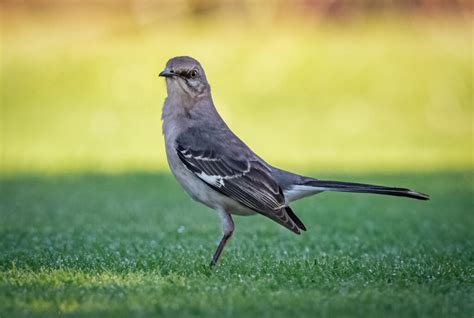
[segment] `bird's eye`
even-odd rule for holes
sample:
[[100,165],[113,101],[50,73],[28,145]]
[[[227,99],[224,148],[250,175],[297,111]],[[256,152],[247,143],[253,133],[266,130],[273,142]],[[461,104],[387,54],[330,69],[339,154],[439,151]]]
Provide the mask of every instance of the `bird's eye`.
[[191,79],[192,78],[193,79],[197,77],[197,70],[192,70],[189,75]]

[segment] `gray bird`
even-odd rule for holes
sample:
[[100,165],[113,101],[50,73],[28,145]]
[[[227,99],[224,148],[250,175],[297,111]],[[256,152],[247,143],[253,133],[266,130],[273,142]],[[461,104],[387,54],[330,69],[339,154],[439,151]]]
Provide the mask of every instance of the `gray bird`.
[[371,193],[407,197],[426,201],[430,196],[403,188],[389,187],[375,185],[321,180],[299,175],[276,168],[266,162],[256,154],[232,132],[218,113],[213,103],[208,82],[204,70],[198,61],[190,57],[180,56],[168,60],[165,69],[158,75],[166,78],[167,97],[162,110],[163,132],[165,140],[167,159],[172,172],[185,191],[194,199],[217,211],[220,217],[223,229],[223,236],[213,256],[210,266],[216,265],[226,243],[234,232],[234,225],[231,214],[250,215],[259,214],[269,218],[297,234],[307,230],[303,223],[290,208],[289,204],[296,200],[325,191]]

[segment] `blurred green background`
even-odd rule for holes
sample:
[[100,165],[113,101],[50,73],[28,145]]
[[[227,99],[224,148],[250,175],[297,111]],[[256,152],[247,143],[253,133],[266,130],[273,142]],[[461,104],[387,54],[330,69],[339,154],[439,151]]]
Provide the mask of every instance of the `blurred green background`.
[[239,1],[83,1],[64,1],[3,2],[2,19],[2,114],[1,126],[2,171],[9,173],[31,171],[50,172],[81,171],[168,170],[165,160],[160,115],[165,93],[165,83],[157,75],[170,57],[189,54],[202,62],[211,85],[215,103],[230,127],[259,154],[273,164],[295,170],[373,171],[463,169],[472,167],[473,105],[472,22],[470,12],[462,9],[468,3],[446,1],[446,8],[430,1],[416,10],[393,5],[378,6],[369,1],[360,1],[358,6],[330,6],[331,2]]

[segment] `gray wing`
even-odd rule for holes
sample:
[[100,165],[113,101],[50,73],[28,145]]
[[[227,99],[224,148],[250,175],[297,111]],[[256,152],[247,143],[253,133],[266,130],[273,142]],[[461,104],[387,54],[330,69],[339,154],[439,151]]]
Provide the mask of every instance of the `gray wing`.
[[[201,139],[203,133],[187,132],[178,138],[175,145],[175,149],[179,158],[188,169],[213,189],[229,197],[252,210],[268,217],[296,233],[300,233],[297,223],[302,223],[290,218],[295,215],[286,204],[282,190],[271,174],[271,169],[257,157],[252,155],[251,151],[237,140],[229,140],[229,145],[213,145],[209,139]],[[214,140],[216,136],[206,136]]]

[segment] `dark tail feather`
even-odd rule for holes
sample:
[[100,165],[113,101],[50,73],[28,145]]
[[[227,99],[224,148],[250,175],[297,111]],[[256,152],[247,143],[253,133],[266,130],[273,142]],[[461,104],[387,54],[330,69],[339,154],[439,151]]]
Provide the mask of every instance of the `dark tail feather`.
[[404,188],[390,187],[374,185],[345,182],[332,181],[318,180],[313,179],[306,182],[303,185],[309,186],[317,188],[321,188],[321,191],[353,192],[356,193],[370,193],[387,195],[396,196],[407,197],[416,199],[421,200],[429,200],[429,195],[417,192]]

